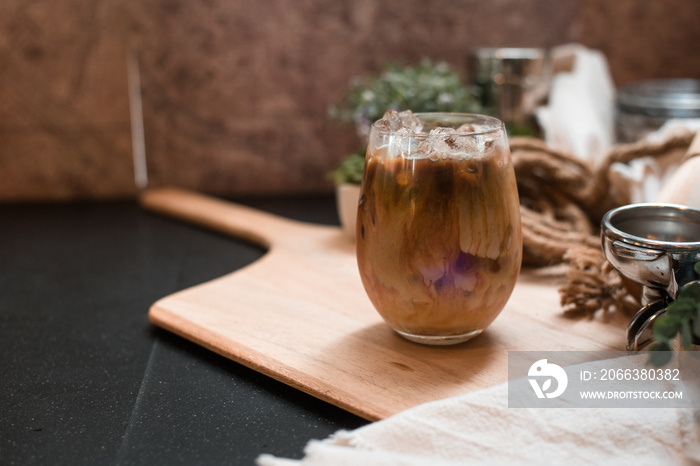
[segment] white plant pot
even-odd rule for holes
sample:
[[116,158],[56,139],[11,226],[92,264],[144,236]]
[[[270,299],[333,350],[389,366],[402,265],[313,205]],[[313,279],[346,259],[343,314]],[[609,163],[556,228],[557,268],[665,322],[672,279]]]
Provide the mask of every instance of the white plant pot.
[[336,187],[336,199],[338,212],[341,225],[343,232],[351,239],[355,239],[357,209],[360,195],[360,186],[352,184],[342,184]]

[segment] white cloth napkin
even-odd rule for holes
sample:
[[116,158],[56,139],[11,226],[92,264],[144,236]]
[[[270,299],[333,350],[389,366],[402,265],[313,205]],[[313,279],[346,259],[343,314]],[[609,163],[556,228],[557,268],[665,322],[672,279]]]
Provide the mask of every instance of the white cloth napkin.
[[[280,459],[267,454],[258,458],[258,466],[280,466],[351,465],[374,466],[402,465],[411,466],[425,465],[450,466],[459,464],[480,465],[635,465],[694,464],[688,456],[691,449],[697,447],[692,408],[508,408],[508,382],[484,390],[420,405],[383,420],[352,431],[340,431],[324,441],[313,440],[306,446],[304,459],[298,460]],[[619,387],[623,391],[626,387],[623,381]]]
[[[650,157],[642,157],[634,160],[627,164],[618,163],[611,165],[611,177],[616,184],[627,186],[631,203],[653,202],[663,186],[671,177],[678,167],[684,154],[680,153],[674,157],[661,160]],[[700,130],[700,119],[670,119],[657,130],[647,135],[644,139],[649,142],[662,143],[677,134],[684,132],[690,132],[695,133]]]
[[550,146],[569,151],[581,159],[595,161],[608,151],[614,143],[615,89],[605,56],[599,51],[590,49],[578,44],[567,44],[551,49],[553,71],[547,104],[536,111],[538,122],[544,133],[544,139]]
[[[579,44],[567,44],[551,49],[551,58],[553,65],[552,77],[546,105],[539,107],[536,112],[538,122],[543,131],[545,141],[551,146],[571,153],[594,166],[612,149],[615,143],[615,88],[606,58],[600,51],[589,49]],[[651,202],[678,166],[681,158],[659,160],[651,157],[641,157],[627,164],[613,164],[611,175],[614,183],[622,189],[627,190],[632,203]],[[647,141],[661,143],[680,131],[697,131],[700,127],[699,119],[677,119],[668,121],[661,128],[645,137]]]

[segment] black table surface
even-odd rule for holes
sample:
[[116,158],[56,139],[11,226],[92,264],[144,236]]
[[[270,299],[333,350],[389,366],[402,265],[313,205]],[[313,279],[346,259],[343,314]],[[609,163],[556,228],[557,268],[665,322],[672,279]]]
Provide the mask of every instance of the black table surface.
[[[325,438],[339,429],[351,429],[367,424],[364,420],[151,325],[146,315],[151,304],[161,297],[241,268],[262,256],[265,251],[256,246],[141,209],[135,201],[0,205],[0,353],[3,359],[0,374],[0,465],[60,464],[78,465],[127,464],[252,464],[261,453],[299,459],[308,440]],[[240,203],[300,220],[326,224],[339,224],[333,197],[236,199]]]

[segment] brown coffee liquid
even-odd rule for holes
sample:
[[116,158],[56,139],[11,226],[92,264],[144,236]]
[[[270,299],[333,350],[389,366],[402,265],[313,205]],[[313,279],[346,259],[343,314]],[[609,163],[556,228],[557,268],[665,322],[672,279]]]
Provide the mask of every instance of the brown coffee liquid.
[[368,156],[357,220],[357,258],[362,281],[372,302],[384,319],[395,329],[412,335],[459,334],[486,328],[503,308],[513,289],[520,269],[522,242],[516,182],[507,149],[494,147],[487,154],[471,157],[432,160],[427,158],[411,159],[401,157],[389,158],[383,148]]

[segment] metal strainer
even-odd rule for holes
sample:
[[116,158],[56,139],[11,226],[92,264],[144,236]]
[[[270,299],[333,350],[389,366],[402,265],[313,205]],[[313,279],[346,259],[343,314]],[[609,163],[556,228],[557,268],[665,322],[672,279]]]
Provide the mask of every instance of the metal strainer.
[[642,285],[642,307],[634,316],[627,329],[627,349],[634,351],[640,350],[649,343],[652,337],[651,329],[654,320],[665,313],[667,304],[676,298],[680,289],[697,279],[693,267],[700,259],[700,210],[675,204],[645,203],[622,206],[610,211],[603,217],[601,234],[604,253],[607,259],[615,269],[627,278]]

